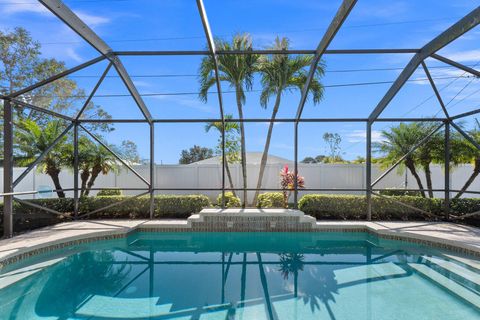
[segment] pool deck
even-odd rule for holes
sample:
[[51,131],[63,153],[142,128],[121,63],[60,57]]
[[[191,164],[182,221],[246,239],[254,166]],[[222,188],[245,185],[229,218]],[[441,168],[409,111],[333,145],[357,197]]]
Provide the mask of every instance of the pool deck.
[[[63,223],[18,235],[9,239],[0,240],[0,264],[21,256],[25,257],[46,248],[50,248],[77,241],[92,240],[118,236],[122,237],[135,230],[170,230],[188,229],[189,220],[92,220],[90,221],[80,221]],[[392,222],[342,221],[316,221],[314,231],[343,231],[352,232],[352,230],[367,231],[394,239],[409,239],[420,242],[437,243],[449,247],[455,247],[480,257],[480,229],[463,225],[439,222]]]

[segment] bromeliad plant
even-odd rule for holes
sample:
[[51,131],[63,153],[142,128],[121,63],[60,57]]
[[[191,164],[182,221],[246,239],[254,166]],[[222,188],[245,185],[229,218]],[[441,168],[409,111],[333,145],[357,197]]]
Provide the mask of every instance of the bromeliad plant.
[[296,177],[297,184],[297,188],[301,189],[304,188],[304,184],[305,182],[304,177],[298,175],[298,172],[295,177],[295,173],[289,170],[288,165],[285,165],[283,169],[281,170],[280,175],[280,179],[283,196],[283,200],[284,208],[288,208],[288,200],[290,197],[292,192],[295,188],[295,179]]

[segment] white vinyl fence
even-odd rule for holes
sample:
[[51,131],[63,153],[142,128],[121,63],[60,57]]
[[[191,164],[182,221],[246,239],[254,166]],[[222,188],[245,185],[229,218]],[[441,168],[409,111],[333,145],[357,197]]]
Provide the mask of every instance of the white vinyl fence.
[[[155,171],[155,188],[183,189],[208,188],[221,188],[221,164],[212,164],[190,165],[157,165]],[[361,164],[298,164],[299,174],[305,178],[305,187],[319,189],[328,188],[365,189],[365,165]],[[146,188],[148,187],[130,171],[124,169],[117,174],[113,173],[99,176],[95,183],[94,188]],[[33,169],[19,184],[14,191],[24,191],[48,189],[54,189],[50,177]],[[399,174],[395,169],[374,187],[379,188],[403,188],[406,182],[409,189],[416,189],[417,185],[411,174]],[[451,190],[460,189],[472,172],[472,168],[469,164],[451,169]],[[280,188],[279,173],[284,166],[279,164],[268,164],[265,172],[263,188]],[[444,179],[443,168],[438,165],[432,165],[433,189],[444,189]],[[160,190],[156,194],[204,194],[214,200],[220,192],[216,191]],[[248,188],[255,188],[258,176],[259,166],[252,164],[247,166]],[[242,188],[241,168],[239,164],[230,165],[235,188]],[[66,169],[60,175],[62,188],[73,188],[73,173]],[[149,181],[149,166],[135,166],[135,170]],[[378,166],[372,166],[372,182],[383,172]],[[362,194],[365,192],[345,191],[323,191],[322,193]],[[480,191],[480,178],[479,177],[468,190]],[[18,177],[25,168],[14,168],[14,176]],[[124,191],[124,194],[132,195],[144,191]],[[426,189],[425,179],[423,171],[419,171]],[[434,196],[443,197],[443,192],[436,192]],[[47,194],[42,197],[55,197],[55,194]],[[289,167],[293,172],[293,163],[289,163]],[[249,195],[250,200],[255,192],[251,191]],[[465,197],[476,197],[471,194],[465,194]],[[229,183],[227,178],[225,187],[229,188]],[[67,196],[73,196],[73,192],[67,192]],[[302,190],[299,196],[308,192]],[[4,178],[0,177],[1,186]],[[24,196],[29,199],[32,196]],[[0,176],[4,173],[0,171]],[[309,193],[319,193],[313,191]]]

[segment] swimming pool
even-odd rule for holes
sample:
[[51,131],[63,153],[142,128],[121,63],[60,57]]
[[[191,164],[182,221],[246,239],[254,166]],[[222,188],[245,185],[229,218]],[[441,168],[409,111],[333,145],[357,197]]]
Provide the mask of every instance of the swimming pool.
[[480,261],[471,257],[405,242],[381,239],[371,234],[358,232],[352,233],[319,232],[313,233],[169,233],[137,232],[125,238],[93,242],[50,252],[4,267],[0,272],[0,319],[216,319],[464,319],[480,319]]

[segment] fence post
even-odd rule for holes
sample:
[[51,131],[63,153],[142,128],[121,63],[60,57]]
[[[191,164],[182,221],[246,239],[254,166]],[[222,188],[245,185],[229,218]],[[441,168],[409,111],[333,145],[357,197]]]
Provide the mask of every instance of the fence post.
[[[4,100],[4,144],[3,148],[4,156],[3,168],[4,182],[3,193],[13,193],[13,123],[12,106],[10,100]],[[4,212],[4,237],[9,238],[13,236],[13,195],[8,195],[3,198],[4,206],[3,208]]]

